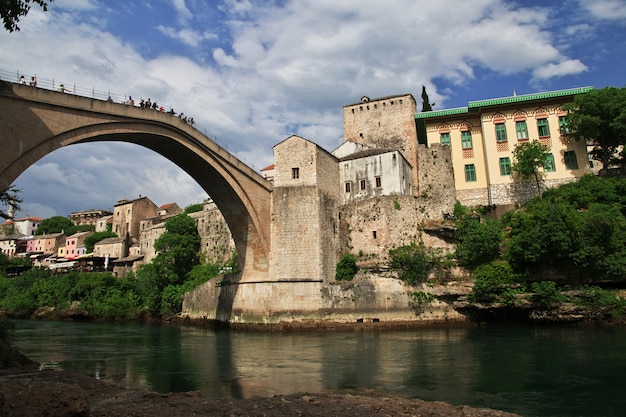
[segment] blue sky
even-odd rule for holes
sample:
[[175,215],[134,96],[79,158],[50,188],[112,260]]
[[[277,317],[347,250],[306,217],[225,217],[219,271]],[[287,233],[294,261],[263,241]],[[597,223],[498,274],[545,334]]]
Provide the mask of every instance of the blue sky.
[[[356,102],[365,94],[371,98],[408,93],[414,94],[421,110],[421,86],[425,85],[436,110],[464,106],[468,101],[585,86],[626,86],[626,0],[503,1],[493,0],[184,0],[123,1],[117,0],[54,0],[46,14],[35,7],[20,22],[21,32],[0,32],[2,74],[22,74],[138,98],[150,98],[195,118],[195,126],[257,171],[273,162],[272,146],[295,133],[331,151],[342,143],[342,106]],[[207,196],[191,178],[166,159],[140,147],[127,144],[97,143],[68,146],[41,159],[15,180],[24,200],[20,214],[47,217],[90,209],[111,209],[117,200],[145,194],[158,205],[175,202],[182,206],[201,201]]]

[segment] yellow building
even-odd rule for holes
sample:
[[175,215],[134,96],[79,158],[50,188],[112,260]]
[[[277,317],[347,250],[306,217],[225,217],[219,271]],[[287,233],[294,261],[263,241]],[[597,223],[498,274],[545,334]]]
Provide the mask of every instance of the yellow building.
[[571,102],[576,95],[590,91],[591,87],[556,91],[468,102],[466,107],[419,113],[415,114],[419,143],[428,145],[436,143],[450,146],[451,150],[457,200],[467,206],[494,206],[504,209],[518,203],[523,203],[538,194],[535,181],[520,181],[513,178],[511,166],[514,162],[513,151],[519,143],[536,140],[549,146],[551,151],[544,173],[543,187],[549,188],[571,181],[590,172],[586,144],[571,139],[565,117],[567,113],[562,108],[565,103]]

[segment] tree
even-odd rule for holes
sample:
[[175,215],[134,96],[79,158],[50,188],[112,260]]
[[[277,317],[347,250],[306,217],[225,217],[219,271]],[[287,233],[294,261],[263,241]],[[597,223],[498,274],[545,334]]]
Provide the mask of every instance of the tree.
[[199,261],[198,252],[200,248],[200,237],[197,230],[195,221],[186,214],[181,214],[167,220],[165,224],[166,232],[161,235],[155,242],[154,247],[158,254],[155,259],[154,262],[158,275],[162,277],[166,277],[170,284],[181,284],[187,276],[189,272]]
[[117,237],[116,233],[109,231],[105,231],[101,232],[96,232],[84,238],[84,243],[87,253],[93,252],[95,244],[99,242],[104,239],[112,237]]
[[20,204],[23,200],[18,196],[20,190],[16,189],[14,185],[12,185],[4,190],[0,191],[0,204],[3,206],[7,206],[7,210],[0,210],[0,217],[6,219],[10,219],[15,211],[20,210]]
[[470,268],[499,259],[500,253],[500,247],[502,240],[499,222],[488,217],[482,218],[478,218],[467,216],[459,223],[456,235],[460,240],[457,246],[455,255],[461,264]]
[[67,217],[59,216],[55,216],[42,220],[36,231],[36,235],[41,235],[53,233],[64,232],[68,235],[69,231],[75,225]]
[[576,96],[573,102],[562,107],[569,112],[567,118],[568,128],[573,139],[581,141],[590,141],[596,146],[590,153],[593,159],[600,161],[605,169],[609,167],[616,153],[621,146],[626,144],[626,88],[607,87],[599,90],[593,90],[587,93]]
[[513,153],[514,161],[512,168],[513,172],[523,179],[534,178],[537,186],[538,195],[541,195],[541,186],[540,184],[543,179],[543,172],[539,169],[546,166],[550,148],[537,140],[527,142],[523,142],[515,146]]
[[30,10],[32,4],[37,4],[42,8],[45,13],[48,9],[48,3],[51,3],[55,0],[2,0],[0,3],[0,15],[3,21],[4,27],[7,31],[11,32],[21,30],[17,24],[20,18],[27,15]]
[[202,211],[203,207],[203,204],[201,203],[193,203],[195,204],[191,204],[186,207],[185,206],[184,212],[185,214],[189,214]]

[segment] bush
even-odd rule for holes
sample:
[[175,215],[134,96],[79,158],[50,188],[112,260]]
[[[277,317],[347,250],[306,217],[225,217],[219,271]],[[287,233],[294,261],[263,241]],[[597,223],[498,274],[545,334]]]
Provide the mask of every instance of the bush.
[[356,264],[357,256],[349,253],[344,253],[341,258],[337,265],[335,277],[336,281],[348,281],[352,280],[358,271],[358,268]]
[[532,283],[531,290],[534,292],[533,299],[541,308],[547,309],[551,309],[557,306],[565,300],[565,297],[557,287],[556,283],[552,281],[541,281]]
[[592,313],[605,313],[615,318],[626,316],[626,299],[620,297],[614,292],[606,290],[596,286],[586,286],[582,288],[581,293],[578,298],[578,303],[590,309]]
[[[479,266],[471,273],[474,280],[474,286],[469,298],[473,301],[480,302],[492,302],[497,301],[502,294],[516,282],[517,278],[509,264],[505,262],[494,261],[490,263]],[[507,294],[507,302],[510,302],[511,294]]]
[[457,232],[457,236],[460,240],[456,250],[456,256],[460,263],[468,267],[474,267],[498,259],[500,255],[501,234],[500,225],[498,221],[488,218],[465,217],[460,223]]
[[395,269],[400,271],[400,279],[410,285],[414,285],[425,282],[434,264],[434,259],[429,253],[428,249],[422,244],[418,245],[414,245],[404,246],[390,250],[391,268]]
[[420,291],[418,292],[413,292],[411,295],[411,299],[409,305],[414,311],[416,315],[420,315],[425,311],[426,307],[430,305],[435,299],[435,297],[429,293]]

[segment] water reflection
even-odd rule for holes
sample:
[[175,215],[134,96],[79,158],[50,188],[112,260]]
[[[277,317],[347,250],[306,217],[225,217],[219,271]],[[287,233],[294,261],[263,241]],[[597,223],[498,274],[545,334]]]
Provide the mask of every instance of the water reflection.
[[529,416],[621,416],[626,400],[622,394],[622,380],[626,370],[626,329],[527,327],[424,329],[400,332],[330,332],[296,333],[233,332],[181,327],[70,323],[17,322],[16,347],[37,361],[132,386],[143,386],[158,392],[200,391],[204,396],[243,398],[300,392],[375,390],[379,393],[501,409]]

